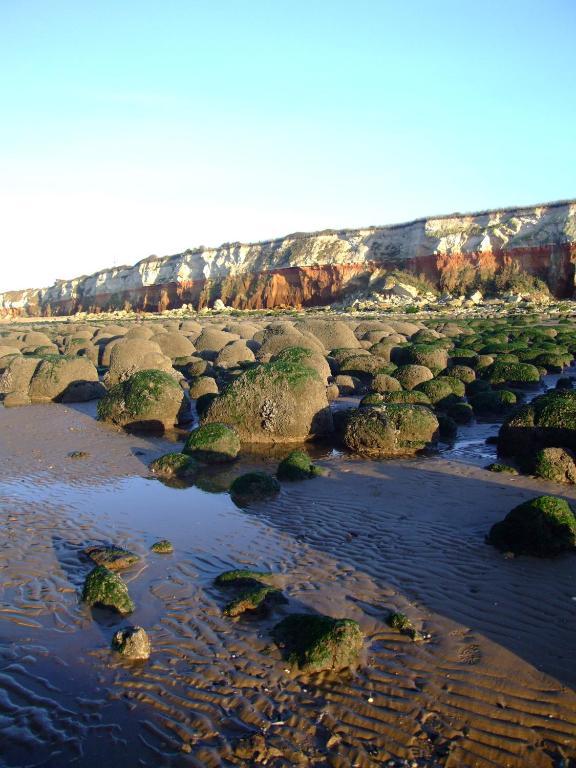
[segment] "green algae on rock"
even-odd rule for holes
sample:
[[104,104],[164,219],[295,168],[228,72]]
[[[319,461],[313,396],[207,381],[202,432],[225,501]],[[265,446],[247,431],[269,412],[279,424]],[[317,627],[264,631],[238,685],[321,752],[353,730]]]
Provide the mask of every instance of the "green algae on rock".
[[150,550],[155,553],[160,554],[170,554],[174,552],[174,548],[171,542],[167,540],[163,539],[156,542],[151,545]]
[[387,617],[386,622],[389,627],[397,631],[401,634],[408,636],[413,640],[422,640],[422,634],[416,630],[412,623],[406,615],[400,612],[391,612]]
[[312,478],[324,474],[322,469],[313,464],[308,454],[302,450],[294,450],[285,458],[280,463],[278,467],[277,474],[278,479],[286,481],[297,481]]
[[234,569],[221,573],[216,577],[215,582],[218,586],[247,586],[262,583],[268,583],[273,578],[274,574],[267,572],[258,571],[247,569]]
[[185,398],[184,393],[177,380],[170,374],[157,370],[144,370],[136,373],[113,387],[98,404],[97,411],[99,420],[134,429],[162,430],[171,428],[176,424],[185,407]]
[[513,467],[509,465],[498,462],[493,462],[486,467],[487,470],[496,473],[505,473],[514,475],[518,475],[518,471]]
[[240,438],[234,429],[222,423],[213,422],[202,425],[191,432],[186,441],[183,452],[202,462],[209,463],[227,463],[235,460],[240,452]]
[[502,551],[510,551],[516,554],[523,554],[541,557],[550,557],[576,549],[576,518],[572,509],[564,499],[552,496],[540,496],[517,506],[502,521],[495,524],[491,529],[487,541]]
[[84,553],[97,565],[104,566],[110,570],[122,570],[128,568],[140,560],[140,556],[132,552],[121,547],[97,545],[84,548]]
[[346,417],[343,433],[343,443],[351,451],[368,456],[385,457],[412,455],[429,445],[436,439],[439,427],[438,420],[428,407],[417,405],[390,404],[374,408],[352,410]]
[[223,610],[223,615],[231,617],[236,617],[248,612],[248,613],[266,614],[275,604],[288,602],[280,590],[271,586],[263,585],[258,585],[243,591],[227,604]]
[[135,606],[129,595],[127,586],[118,575],[104,566],[98,565],[86,576],[81,600],[91,606],[99,606],[113,609],[122,614],[129,614],[135,610]]
[[230,488],[230,494],[233,501],[239,505],[242,505],[265,500],[275,497],[280,491],[280,485],[276,479],[267,473],[257,471],[244,474],[234,480]]
[[286,617],[273,628],[272,633],[275,642],[283,648],[288,662],[302,671],[308,673],[324,671],[336,671],[354,665],[357,661],[363,645],[364,637],[357,622],[351,619],[336,619],[323,615],[293,614]]
[[563,448],[551,447],[547,447],[539,451],[535,458],[534,473],[537,477],[554,482],[572,484],[576,484],[576,467],[575,456],[573,452]]
[[198,470],[198,463],[190,456],[184,453],[174,452],[163,455],[156,459],[149,464],[149,468],[151,473],[159,477],[185,479],[194,477]]

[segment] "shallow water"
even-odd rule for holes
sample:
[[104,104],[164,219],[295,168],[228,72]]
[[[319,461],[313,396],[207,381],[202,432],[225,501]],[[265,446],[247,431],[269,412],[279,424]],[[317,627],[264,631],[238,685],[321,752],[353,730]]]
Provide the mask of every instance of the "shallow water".
[[[284,486],[278,499],[240,511],[224,492],[171,488],[147,477],[146,464],[173,446],[168,439],[127,435],[94,422],[91,407],[42,406],[0,411],[0,721],[1,765],[11,766],[99,765],[106,749],[106,764],[197,766],[261,765],[373,766],[416,761],[421,766],[558,766],[576,755],[576,667],[572,653],[576,602],[573,557],[541,562],[526,557],[509,560],[483,543],[486,531],[514,505],[539,493],[552,492],[575,498],[576,492],[531,479],[496,476],[482,470],[485,425],[463,428],[452,453],[406,461],[370,462],[319,449],[327,477]],[[356,674],[303,678],[288,672],[268,632],[284,611],[315,610],[358,619],[367,638],[365,656]],[[95,542],[112,542],[140,553],[143,561],[124,574],[138,609],[126,620],[83,606],[77,597],[90,566],[81,549]],[[229,620],[220,614],[227,597],[212,582],[220,571],[241,565],[276,571],[290,603],[266,620]],[[149,663],[121,662],[108,648],[113,632],[127,624],[140,624],[148,630],[154,650]],[[390,609],[402,609],[431,640],[417,645],[387,629],[384,619]],[[276,467],[277,456],[252,455],[206,480],[205,488],[225,488],[233,476],[252,466]],[[158,538],[169,538],[175,545],[174,555],[153,555],[148,548]],[[262,733],[269,752],[246,751],[245,740]],[[67,457],[74,449],[88,452],[85,460]]]

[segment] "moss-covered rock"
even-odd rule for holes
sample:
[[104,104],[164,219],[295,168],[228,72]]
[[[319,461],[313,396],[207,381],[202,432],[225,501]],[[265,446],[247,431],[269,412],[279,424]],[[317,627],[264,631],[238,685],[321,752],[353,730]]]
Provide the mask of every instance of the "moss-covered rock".
[[233,501],[240,506],[254,502],[267,500],[276,496],[280,490],[280,486],[275,477],[264,472],[251,472],[240,476],[234,480],[230,488],[230,494]]
[[240,439],[236,431],[225,424],[214,422],[201,425],[190,433],[185,444],[183,451],[199,461],[206,463],[227,463],[235,460],[240,452]]
[[131,627],[117,631],[112,639],[112,648],[126,658],[132,660],[145,660],[149,658],[151,653],[151,646],[149,638],[145,630],[141,627]]
[[236,617],[246,613],[251,613],[264,614],[268,613],[273,606],[287,601],[281,591],[273,587],[264,585],[252,587],[243,591],[228,603],[223,610],[223,615],[231,617]]
[[480,392],[469,397],[469,402],[476,415],[500,415],[509,411],[515,406],[517,399],[515,393],[508,390],[504,390]]
[[381,394],[381,403],[412,404],[431,405],[430,398],[423,392],[416,390],[406,390],[408,391],[392,392]]
[[392,362],[399,364],[412,364],[424,366],[430,369],[433,374],[437,374],[444,370],[448,364],[448,352],[444,347],[437,344],[411,344],[397,349],[392,352],[391,357]]
[[370,386],[373,393],[382,393],[402,390],[402,386],[398,380],[393,376],[386,373],[378,373],[373,376]]
[[409,637],[413,640],[418,640],[422,639],[422,635],[417,631],[408,617],[404,614],[400,612],[390,612],[385,620],[389,627],[400,633]]
[[395,377],[400,383],[405,390],[413,390],[417,385],[429,380],[433,379],[433,374],[431,370],[425,366],[412,364],[399,366],[395,372]]
[[97,408],[98,418],[103,421],[132,429],[161,430],[173,427],[177,423],[185,408],[185,397],[180,385],[170,374],[156,370],[144,370],[136,373],[126,380],[115,385],[99,403]]
[[514,467],[500,462],[493,462],[486,467],[487,470],[496,473],[502,473],[516,475],[519,473]]
[[430,444],[438,435],[438,419],[427,407],[415,405],[389,404],[373,409],[364,409],[352,410],[347,416],[343,433],[343,443],[351,451],[369,456],[386,457],[412,455]]
[[81,600],[91,606],[96,606],[110,608],[122,614],[128,614],[135,610],[135,606],[129,595],[127,586],[117,574],[105,567],[98,565],[86,576]]
[[313,464],[308,454],[302,450],[294,450],[284,459],[280,463],[277,472],[278,479],[285,481],[296,481],[303,480],[318,476],[323,474],[323,470]]
[[354,665],[357,661],[364,642],[363,635],[357,622],[350,619],[334,619],[327,616],[303,614],[294,614],[287,617],[273,628],[273,638],[283,649],[289,663],[308,673],[330,670],[336,671]]
[[156,459],[149,464],[149,468],[151,473],[158,477],[168,478],[193,479],[198,471],[199,466],[196,460],[186,454],[178,452],[173,452],[164,455]]
[[449,370],[449,375],[460,380],[466,385],[473,383],[476,379],[476,373],[472,368],[465,365],[453,365]]
[[485,376],[492,386],[502,386],[506,385],[518,388],[538,384],[540,380],[540,371],[533,365],[526,363],[502,362],[498,360],[486,370]]
[[450,417],[458,424],[467,424],[471,422],[474,416],[474,412],[472,407],[470,404],[462,402],[457,402],[449,406],[447,414]]
[[256,584],[271,584],[274,576],[272,573],[247,569],[236,569],[222,572],[216,577],[215,582],[218,586],[252,586]]
[[174,549],[172,544],[169,540],[160,540],[152,544],[150,548],[151,551],[157,554],[169,554],[173,553]]
[[547,447],[538,452],[535,459],[534,470],[534,474],[538,477],[554,482],[572,484],[576,484],[576,469],[575,456],[573,452],[564,448],[552,447]]
[[576,549],[576,518],[571,508],[565,500],[551,496],[541,496],[515,507],[504,520],[494,525],[489,533],[488,541],[502,551],[510,551],[516,554],[525,554],[543,557],[549,557]]
[[446,408],[450,405],[461,400],[461,396],[455,394],[452,380],[449,380],[449,377],[440,377],[422,383],[417,386],[417,390],[425,394],[433,405],[440,408]]
[[85,548],[84,553],[95,563],[114,571],[121,570],[128,568],[140,560],[139,555],[121,547],[96,545]]
[[498,441],[498,451],[503,456],[514,456],[523,461],[531,461],[538,451],[547,447],[565,448],[576,452],[576,392],[569,390],[554,390],[536,398],[513,412],[500,429]]
[[458,430],[458,426],[455,420],[449,416],[444,414],[441,414],[437,416],[439,424],[439,439],[444,442],[448,443],[453,441],[457,436]]
[[201,418],[203,424],[217,422],[229,424],[237,431],[242,441],[270,443],[279,442],[301,442],[314,437],[324,435],[332,431],[332,417],[326,395],[326,384],[312,365],[308,365],[308,359],[313,353],[306,349],[291,348],[285,350],[269,363],[262,364],[241,374],[225,388],[221,395],[213,400]]

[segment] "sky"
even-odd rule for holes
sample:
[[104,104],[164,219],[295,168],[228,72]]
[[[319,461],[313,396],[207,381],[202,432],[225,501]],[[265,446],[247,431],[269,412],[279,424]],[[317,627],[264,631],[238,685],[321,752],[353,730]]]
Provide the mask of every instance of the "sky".
[[217,0],[97,0],[0,0],[0,291],[40,286],[114,265],[131,264],[152,254],[161,255],[232,241],[256,241],[300,231],[388,224],[428,215],[576,198],[576,0]]

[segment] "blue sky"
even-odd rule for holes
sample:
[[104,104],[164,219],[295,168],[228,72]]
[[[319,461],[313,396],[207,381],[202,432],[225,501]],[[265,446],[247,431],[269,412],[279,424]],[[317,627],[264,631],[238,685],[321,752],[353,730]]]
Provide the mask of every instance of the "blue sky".
[[0,289],[47,285],[58,277],[69,277],[159,254],[235,240],[258,240],[298,231],[392,223],[431,214],[576,197],[576,2],[572,0],[425,1],[329,0],[172,0],[156,1],[0,0],[0,255]]

